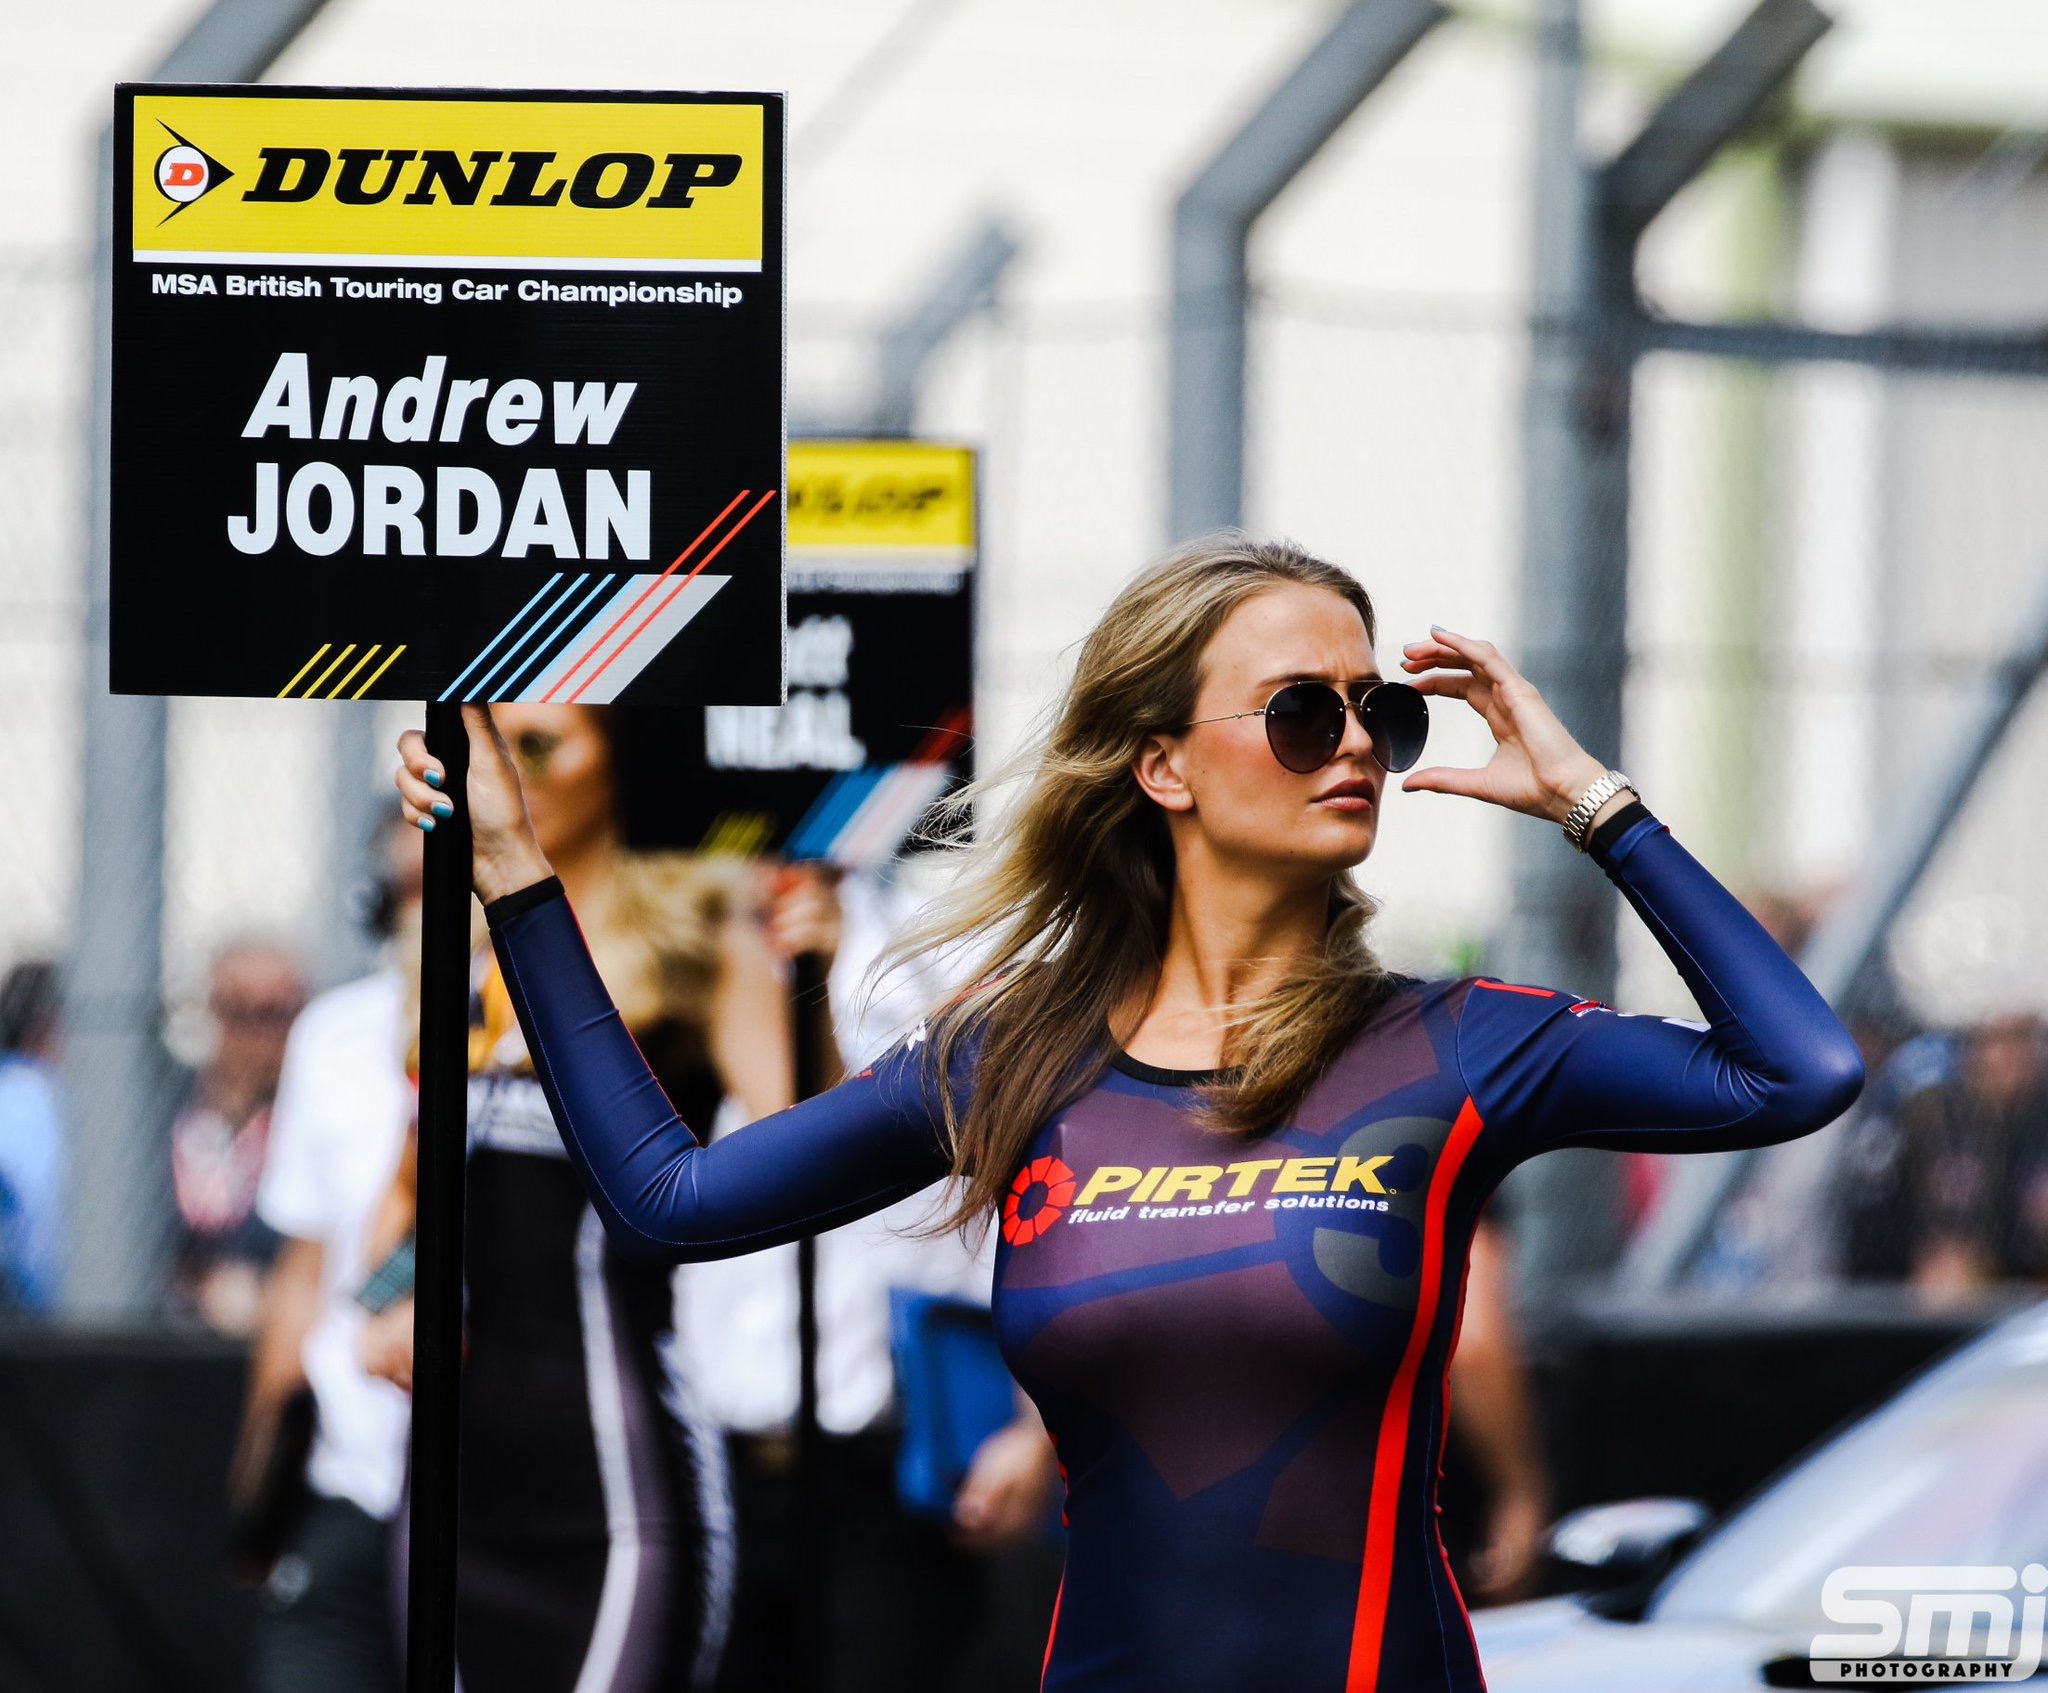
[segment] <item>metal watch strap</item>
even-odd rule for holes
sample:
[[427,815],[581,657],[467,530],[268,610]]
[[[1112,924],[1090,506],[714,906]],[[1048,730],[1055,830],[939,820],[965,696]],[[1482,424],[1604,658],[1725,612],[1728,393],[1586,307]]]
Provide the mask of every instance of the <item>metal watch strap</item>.
[[1562,822],[1563,832],[1576,850],[1582,853],[1587,850],[1587,841],[1593,817],[1606,802],[1617,794],[1625,791],[1639,795],[1632,782],[1619,770],[1610,769],[1586,788]]

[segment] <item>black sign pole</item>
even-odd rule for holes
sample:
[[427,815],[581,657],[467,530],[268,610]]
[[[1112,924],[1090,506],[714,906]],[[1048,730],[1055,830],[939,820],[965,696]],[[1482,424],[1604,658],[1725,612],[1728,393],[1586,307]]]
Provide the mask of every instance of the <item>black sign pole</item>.
[[[823,1437],[818,1411],[817,1240],[808,1234],[797,1242],[799,1391],[795,1435],[795,1467],[802,1602],[808,1614],[800,1619],[800,1684],[810,1693],[821,1693],[829,1683],[832,1606],[832,1524],[825,1494]],[[808,1099],[822,1091],[825,1066],[822,1042],[830,1036],[829,1022],[818,1014],[827,990],[823,962],[819,954],[807,952],[794,957],[791,984],[792,1022],[796,1099]]]
[[426,842],[422,913],[416,1239],[417,1263],[413,1377],[406,1674],[408,1693],[451,1693],[455,1685],[455,1604],[466,1133],[467,1062],[472,851],[466,804],[468,744],[458,704],[427,704],[426,743],[446,773],[444,791],[456,810],[439,823]]

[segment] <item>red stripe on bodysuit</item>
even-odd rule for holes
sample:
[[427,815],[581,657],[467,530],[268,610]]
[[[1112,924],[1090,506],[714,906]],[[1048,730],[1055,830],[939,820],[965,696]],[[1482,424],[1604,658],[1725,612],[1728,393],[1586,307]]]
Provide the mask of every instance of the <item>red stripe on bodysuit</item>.
[[[1441,1484],[1451,1416],[1451,1365],[1461,1332],[1469,1278],[1469,1257],[1465,1273],[1461,1276],[1458,1300],[1450,1344],[1446,1351],[1442,1379],[1442,1417],[1434,1476],[1432,1480],[1432,1507],[1430,1519],[1437,1543],[1437,1550],[1472,1647],[1475,1664],[1479,1661],[1476,1636],[1441,1533],[1440,1507],[1433,1496]],[[1481,1689],[1487,1687],[1481,1670]]]
[[1345,1688],[1346,1693],[1376,1693],[1393,1565],[1400,1489],[1415,1381],[1434,1321],[1443,1270],[1444,1224],[1449,1194],[1482,1124],[1475,1105],[1467,1096],[1431,1179],[1426,1201],[1421,1282],[1414,1321],[1382,1414],[1376,1448],[1363,1561]]
[[1045,1676],[1048,1672],[1057,1631],[1060,1603],[1064,1588],[1064,1571],[1056,1592],[1055,1603],[1053,1607],[1044,1657],[1041,1668],[1041,1689],[1043,1688]]

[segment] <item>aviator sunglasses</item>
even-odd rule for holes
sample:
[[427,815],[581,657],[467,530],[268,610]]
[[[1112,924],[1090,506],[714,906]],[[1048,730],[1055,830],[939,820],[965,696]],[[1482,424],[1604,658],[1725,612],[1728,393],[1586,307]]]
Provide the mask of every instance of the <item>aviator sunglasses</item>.
[[1306,775],[1332,761],[1343,739],[1347,711],[1354,711],[1371,739],[1375,761],[1390,772],[1406,771],[1416,763],[1424,748],[1428,727],[1428,697],[1409,684],[1381,680],[1365,684],[1349,699],[1334,683],[1301,680],[1278,688],[1262,709],[1189,722],[1180,728],[1262,715],[1269,745],[1277,761],[1289,771]]

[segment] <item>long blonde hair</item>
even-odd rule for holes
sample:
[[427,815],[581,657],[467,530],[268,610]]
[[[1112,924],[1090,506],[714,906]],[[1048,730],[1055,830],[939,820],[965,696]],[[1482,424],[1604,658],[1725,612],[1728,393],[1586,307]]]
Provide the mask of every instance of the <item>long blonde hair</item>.
[[[1179,547],[1129,581],[1081,644],[1073,675],[1046,728],[1004,768],[951,794],[926,838],[959,852],[959,872],[876,962],[877,976],[916,959],[975,951],[978,980],[933,1009],[924,1052],[942,1087],[956,1198],[935,1229],[965,1228],[998,1206],[1033,1134],[1057,1111],[1092,1086],[1111,1057],[1106,1023],[1114,1006],[1155,978],[1163,962],[1176,870],[1164,811],[1139,788],[1131,767],[1146,736],[1185,724],[1196,706],[1204,648],[1232,610],[1259,592],[1290,582],[1328,589],[1358,610],[1370,642],[1377,632],[1368,593],[1350,574],[1290,543],[1221,529]],[[1394,990],[1365,937],[1375,904],[1347,869],[1332,876],[1322,954],[1277,990],[1226,1012],[1223,1067],[1237,1072],[1202,1087],[1196,1115],[1223,1132],[1245,1137],[1287,1122],[1326,1065]],[[942,1085],[959,1041],[978,1028],[982,1041],[966,1111]],[[987,802],[1021,781],[1022,794],[996,817]],[[963,846],[975,808],[983,808],[978,832]]]

